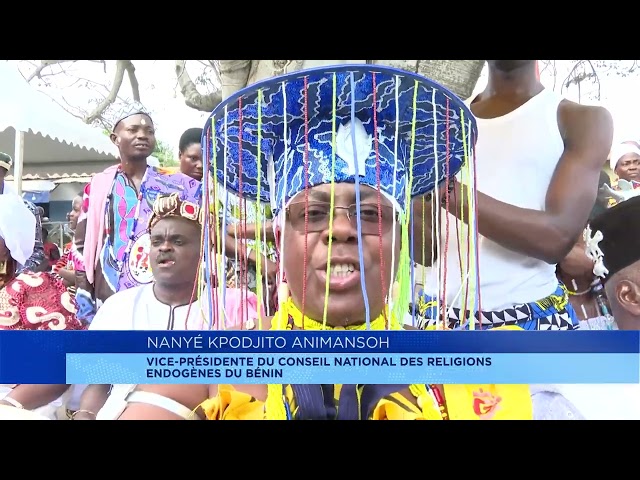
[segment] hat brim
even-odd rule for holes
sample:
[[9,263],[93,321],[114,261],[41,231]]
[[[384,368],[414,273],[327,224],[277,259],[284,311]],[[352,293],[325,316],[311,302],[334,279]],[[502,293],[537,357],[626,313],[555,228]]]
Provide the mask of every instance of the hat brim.
[[[478,137],[475,118],[463,101],[445,87],[420,75],[395,68],[376,65],[359,64],[320,67],[291,73],[257,82],[227,98],[213,110],[204,128],[202,137],[205,159],[211,172],[226,189],[254,201],[270,202],[269,170],[268,163],[273,153],[273,142],[284,140],[285,112],[287,125],[297,125],[318,116],[331,117],[334,111],[334,76],[336,80],[335,99],[336,126],[351,120],[352,111],[351,74],[355,80],[355,115],[363,121],[372,117],[375,84],[376,117],[378,136],[394,136],[395,132],[411,146],[413,179],[410,197],[418,197],[431,191],[446,178],[454,177],[461,169]],[[261,115],[258,119],[259,92],[261,92]]]
[[11,164],[8,163],[3,161],[0,161],[0,168],[2,168],[8,171],[11,169]]

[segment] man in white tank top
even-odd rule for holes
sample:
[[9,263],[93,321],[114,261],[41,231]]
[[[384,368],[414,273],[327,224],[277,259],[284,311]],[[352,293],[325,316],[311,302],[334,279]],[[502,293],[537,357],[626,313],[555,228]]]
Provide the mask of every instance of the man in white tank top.
[[[580,105],[567,100],[542,85],[536,76],[536,62],[529,60],[490,60],[488,86],[469,104],[478,124],[478,138],[475,150],[478,193],[478,269],[479,285],[475,311],[470,313],[459,294],[466,265],[461,268],[458,252],[458,238],[466,238],[466,225],[456,219],[467,220],[468,207],[461,214],[461,200],[467,196],[467,188],[456,179],[449,199],[449,236],[446,231],[447,213],[442,214],[440,247],[448,254],[432,269],[430,283],[435,285],[445,262],[447,270],[446,284],[448,328],[460,328],[474,315],[477,328],[487,329],[504,325],[516,325],[529,330],[574,329],[579,325],[574,311],[569,305],[566,290],[557,280],[555,267],[570,251],[583,228],[596,198],[600,172],[611,150],[613,126],[609,112],[601,107]],[[415,259],[424,264],[426,259]]]

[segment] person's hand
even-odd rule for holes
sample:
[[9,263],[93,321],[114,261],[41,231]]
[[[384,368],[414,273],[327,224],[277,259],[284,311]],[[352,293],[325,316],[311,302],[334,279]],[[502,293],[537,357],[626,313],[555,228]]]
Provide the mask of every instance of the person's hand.
[[609,185],[605,184],[603,188],[609,196],[615,200],[618,203],[625,201],[633,197],[640,195],[640,189],[633,189],[615,190],[611,187]]
[[565,258],[560,263],[560,269],[567,275],[573,278],[592,278],[594,265],[592,260],[586,255],[584,242],[580,239]]
[[277,265],[272,261],[268,259],[262,258],[261,261],[261,272],[263,277],[266,278],[269,284],[275,284],[275,279],[277,271]]
[[452,177],[448,182],[444,182],[438,186],[438,203],[442,208],[446,208],[447,204],[447,197],[448,199],[448,212],[454,214],[460,209],[456,204],[456,200],[462,198],[463,192],[462,194],[463,185],[456,177]]
[[426,210],[431,210],[431,205],[434,200],[434,196],[437,194],[438,199],[435,199],[438,205],[442,206],[444,208],[448,192],[449,199],[449,203],[453,204],[453,193],[457,188],[458,192],[461,187],[459,182],[454,177],[448,182],[443,182],[438,185],[437,192],[434,190],[426,194],[422,198],[414,199],[413,202],[414,206],[424,204]]
[[441,197],[441,201],[443,204],[448,194],[450,204],[453,204],[456,198],[462,198],[463,188],[467,188],[467,186],[459,181],[456,177],[453,177],[448,184],[443,185],[442,190]]

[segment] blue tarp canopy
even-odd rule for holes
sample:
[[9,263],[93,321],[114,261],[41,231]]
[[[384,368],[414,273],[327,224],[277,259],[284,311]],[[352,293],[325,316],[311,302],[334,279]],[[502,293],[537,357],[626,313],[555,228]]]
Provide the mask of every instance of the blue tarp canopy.
[[50,203],[50,191],[24,191],[23,194],[23,198],[35,204]]

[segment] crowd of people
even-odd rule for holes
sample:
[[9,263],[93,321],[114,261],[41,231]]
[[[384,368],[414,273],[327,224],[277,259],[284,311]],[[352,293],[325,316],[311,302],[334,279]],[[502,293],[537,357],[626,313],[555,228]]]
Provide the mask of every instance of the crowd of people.
[[[72,241],[58,251],[50,247],[37,207],[17,195],[3,179],[12,166],[11,156],[0,153],[0,329],[133,330],[308,330],[461,329],[562,330],[640,330],[640,225],[640,145],[633,140],[613,146],[613,121],[606,108],[577,104],[544,87],[536,76],[535,61],[491,60],[486,90],[465,102],[432,81],[415,74],[371,65],[314,69],[251,85],[218,106],[204,128],[190,128],[179,139],[179,169],[150,166],[147,160],[156,145],[154,124],[149,111],[135,102],[113,124],[111,139],[119,151],[119,163],[98,174],[72,202],[68,218]],[[0,386],[0,407],[54,419],[551,419],[640,418],[640,391],[636,388],[616,396],[614,385],[582,390],[559,385],[4,385]],[[618,407],[597,408],[601,396],[615,399]],[[603,170],[608,161],[615,178]]]

